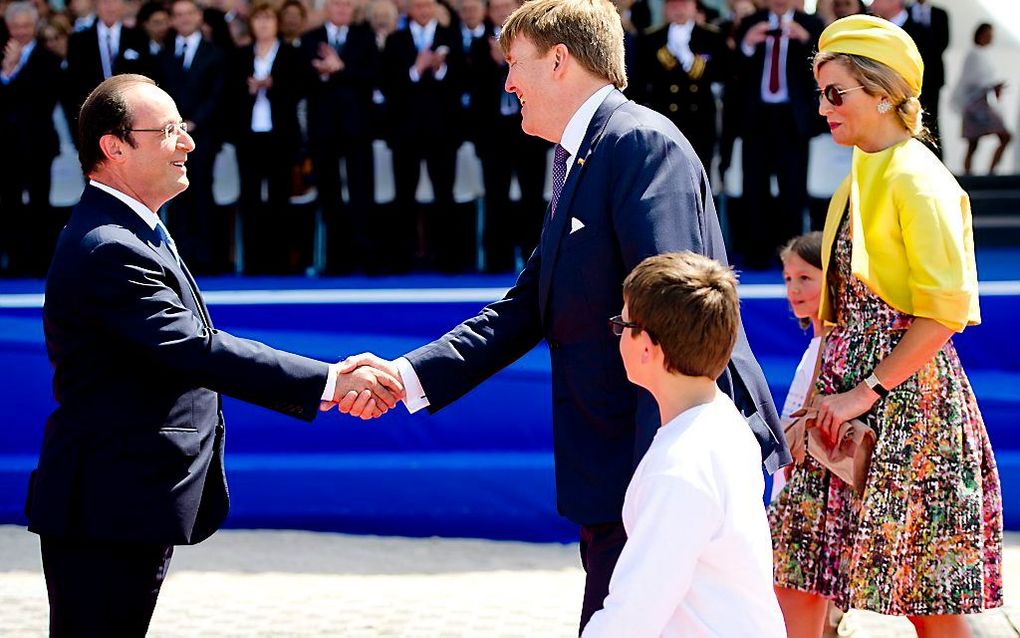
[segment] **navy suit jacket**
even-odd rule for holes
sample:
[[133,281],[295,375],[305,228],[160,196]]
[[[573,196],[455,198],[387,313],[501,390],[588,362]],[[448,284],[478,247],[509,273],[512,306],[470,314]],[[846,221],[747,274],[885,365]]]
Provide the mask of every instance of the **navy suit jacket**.
[[146,223],[121,201],[89,185],[61,234],[47,280],[43,317],[47,349],[54,369],[53,389],[58,406],[46,423],[38,466],[32,475],[26,509],[30,531],[52,536],[157,544],[187,544],[199,542],[214,532],[227,514],[228,500],[223,464],[224,434],[220,392],[308,421],[315,417],[328,374],[327,365],[215,330],[194,280]]
[[[707,175],[689,143],[665,117],[627,100],[619,91],[612,92],[595,113],[564,185],[555,216],[547,222],[538,248],[508,294],[436,341],[405,355],[419,377],[434,413],[547,339],[551,354],[554,445],[559,512],[579,525],[620,521],[625,488],[661,422],[652,395],[628,382],[618,350],[618,338],[611,333],[607,319],[622,310],[622,282],[631,269],[648,256],[673,251],[689,250],[727,261]],[[763,462],[771,472],[790,461],[770,392],[741,330],[731,364],[718,382],[748,418],[762,449]],[[584,226],[571,233],[574,218]]]

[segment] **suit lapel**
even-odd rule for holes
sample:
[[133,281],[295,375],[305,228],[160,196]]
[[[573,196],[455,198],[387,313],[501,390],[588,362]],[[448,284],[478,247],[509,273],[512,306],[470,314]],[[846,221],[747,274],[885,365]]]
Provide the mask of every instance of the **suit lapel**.
[[615,110],[628,101],[621,92],[615,90],[609,94],[596,111],[589,125],[576,157],[570,157],[571,166],[559,198],[555,215],[550,219],[547,206],[546,221],[540,242],[542,263],[539,285],[540,313],[544,319],[552,277],[564,231],[569,225],[572,200],[585,169],[585,164],[589,161],[606,126]]

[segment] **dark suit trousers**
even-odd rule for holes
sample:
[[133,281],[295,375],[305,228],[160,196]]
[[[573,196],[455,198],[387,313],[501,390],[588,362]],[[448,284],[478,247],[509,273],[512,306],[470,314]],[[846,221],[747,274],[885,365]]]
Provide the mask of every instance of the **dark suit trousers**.
[[[742,214],[731,222],[731,231],[735,236],[738,250],[743,256],[747,267],[767,267],[775,260],[779,246],[803,231],[803,216],[807,202],[807,181],[809,138],[800,135],[790,105],[762,105],[758,123],[746,127],[743,137],[743,192],[741,202]],[[773,174],[777,177],[779,192],[778,209],[770,215],[770,181]]]
[[586,574],[585,588],[580,621],[579,635],[596,611],[601,609],[608,594],[610,580],[627,538],[622,522],[615,522],[580,527],[580,552],[581,562]]
[[[240,179],[240,212],[242,220],[244,253],[244,270],[246,274],[282,273],[286,271],[297,236],[302,235],[303,221],[296,219],[289,202],[293,162],[292,143],[274,132],[262,133],[246,132],[238,139],[238,159]],[[268,202],[262,201],[262,186],[264,180],[268,186]]]
[[174,546],[158,545],[145,545],[78,539],[66,539],[44,536],[41,540],[42,559],[50,607],[50,637],[140,637],[146,634],[161,586],[168,569]]
[[[374,163],[371,138],[329,138],[313,140],[312,155],[319,203],[327,230],[327,270],[332,274],[345,274],[365,266],[366,260],[372,258],[373,251],[368,239],[375,234],[370,227],[374,200]],[[348,203],[343,201],[340,173],[340,160],[342,156],[346,161],[346,182],[349,198]]]
[[[49,201],[51,186],[51,174],[52,158],[13,154],[0,162],[0,252],[6,252],[9,259],[7,273],[17,276],[45,276],[63,220],[57,220]],[[22,195],[28,192],[28,205],[24,204]]]
[[[405,257],[413,257],[440,260],[454,259],[456,251],[464,248],[452,245],[452,239],[462,235],[456,225],[453,192],[458,144],[447,140],[397,142],[393,147],[393,161],[397,208],[396,215],[397,231],[402,237],[401,251],[405,252]],[[422,160],[425,161],[434,195],[434,203],[428,216],[417,206],[415,198]]]
[[[545,182],[547,145],[538,139],[528,136],[520,130],[520,121],[516,118],[500,118],[495,135],[480,153],[485,191],[484,206],[484,229],[483,242],[487,272],[508,272],[514,269],[514,249],[518,246],[525,261],[537,245],[546,208],[543,191]],[[509,190],[513,173],[516,173],[521,192],[521,199],[517,210],[510,198]]]

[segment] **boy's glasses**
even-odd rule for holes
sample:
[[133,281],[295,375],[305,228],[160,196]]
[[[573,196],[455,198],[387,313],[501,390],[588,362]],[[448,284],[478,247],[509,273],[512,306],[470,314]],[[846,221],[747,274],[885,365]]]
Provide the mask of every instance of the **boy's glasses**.
[[615,336],[622,336],[625,328],[629,328],[639,330],[643,329],[640,324],[634,322],[624,321],[622,318],[622,314],[609,318],[609,326]]
[[841,89],[836,86],[830,84],[819,90],[819,92],[833,107],[838,107],[843,105],[843,95],[854,90],[862,89],[865,87],[861,86],[852,87],[845,89]]

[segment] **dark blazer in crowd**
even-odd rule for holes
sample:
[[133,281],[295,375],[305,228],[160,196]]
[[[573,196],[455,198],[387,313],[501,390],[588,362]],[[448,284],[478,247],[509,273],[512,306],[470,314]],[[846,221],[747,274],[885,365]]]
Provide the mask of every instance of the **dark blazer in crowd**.
[[[669,120],[626,99],[622,93],[613,90],[595,112],[563,186],[555,214],[546,223],[539,246],[509,293],[437,340],[405,355],[422,384],[431,412],[440,410],[545,340],[550,344],[553,424],[558,512],[598,536],[602,547],[608,526],[622,539],[621,509],[628,482],[661,423],[653,396],[629,382],[618,351],[618,340],[606,323],[623,306],[622,280],[643,258],[663,252],[689,250],[726,262],[726,255],[708,179],[691,147]],[[747,417],[761,447],[763,461],[771,472],[790,460],[768,386],[741,330],[732,359],[718,383]],[[601,604],[610,581],[608,573],[600,575],[599,591],[586,591],[582,625]],[[623,547],[621,542],[612,544],[617,553]]]
[[[0,252],[6,252],[8,257],[7,273],[14,275],[41,276],[45,273],[61,225],[49,204],[52,162],[59,152],[59,141],[53,121],[53,115],[65,77],[60,67],[60,60],[46,48],[42,41],[37,40],[29,57],[7,84],[0,84],[0,138],[4,143],[4,151],[0,157]],[[28,207],[23,204],[23,194],[26,190],[29,196]]]
[[[824,121],[818,114],[818,104],[811,62],[823,25],[815,16],[798,11],[793,12],[793,20],[807,31],[809,37],[805,43],[791,37],[768,36],[764,42],[755,47],[750,57],[743,54],[742,45],[746,33],[756,25],[769,20],[769,11],[761,11],[745,19],[736,37],[737,53],[741,59],[744,103],[740,135],[742,139],[743,188],[740,208],[731,215],[734,244],[745,259],[744,265],[753,268],[768,267],[774,263],[778,247],[789,238],[803,233],[803,214],[807,207],[807,182],[809,143],[811,137],[821,132]],[[771,82],[770,66],[774,44],[785,50],[785,65],[781,53],[778,67],[781,87],[785,85],[788,99],[779,103],[768,103],[763,97]],[[776,174],[779,187],[778,210],[770,211],[770,176]],[[821,228],[821,218],[812,221],[811,226]]]
[[[540,138],[524,133],[521,127],[520,103],[516,96],[505,91],[508,66],[505,61],[498,62],[493,58],[491,42],[496,41],[492,26],[486,28],[485,36],[474,40],[470,51],[468,80],[474,145],[482,164],[485,193],[483,242],[486,270],[490,272],[507,272],[513,270],[515,263],[514,253],[516,247],[525,260],[537,245],[545,210],[544,191],[549,143]],[[521,194],[520,202],[515,206],[510,199],[509,190],[513,174],[516,174]]]
[[[245,273],[301,271],[309,264],[294,264],[294,253],[303,247],[297,245],[299,230],[293,222],[289,202],[292,183],[292,171],[301,142],[297,105],[300,99],[304,74],[303,63],[299,50],[279,40],[279,48],[270,70],[273,85],[266,92],[271,111],[271,130],[267,132],[253,132],[252,119],[257,96],[249,92],[246,80],[254,75],[255,44],[238,49],[228,91],[234,127],[241,185],[240,205],[243,227]],[[261,191],[263,178],[268,182],[269,202],[263,205]]]
[[190,184],[188,189],[169,202],[171,213],[168,217],[170,228],[180,247],[182,255],[196,272],[209,272],[223,267],[227,259],[227,245],[225,234],[216,223],[213,195],[213,169],[216,155],[222,142],[224,118],[223,109],[223,97],[229,69],[227,54],[216,45],[203,39],[199,43],[189,66],[185,68],[183,59],[176,56],[175,38],[171,37],[155,59],[158,81],[161,86],[174,100],[183,119],[194,124],[190,134],[195,139],[195,150],[189,154],[187,165]]
[[[315,174],[319,205],[322,210],[327,230],[327,271],[336,274],[346,273],[375,259],[370,237],[384,229],[372,226],[375,220],[371,212],[374,202],[373,111],[372,92],[381,73],[382,57],[376,45],[374,33],[363,24],[349,25],[346,37],[338,52],[345,68],[329,76],[320,76],[310,64],[320,57],[320,47],[330,45],[326,25],[305,33],[301,39],[302,62],[308,101],[308,141]],[[349,202],[345,203],[341,197],[340,158],[345,158]]]
[[923,86],[920,98],[921,106],[925,113],[924,122],[936,143],[928,146],[941,158],[942,152],[939,122],[939,105],[941,92],[945,84],[945,69],[943,57],[949,45],[950,36],[948,15],[945,10],[934,6],[930,7],[930,21],[927,26],[915,20],[912,7],[906,9],[908,17],[902,27],[915,42],[924,63]]
[[[67,75],[73,110],[68,115],[69,124],[76,138],[78,111],[88,94],[105,79],[99,45],[97,20],[90,28],[71,34],[68,45],[67,68]],[[154,70],[149,50],[148,38],[144,31],[138,28],[130,28],[121,25],[118,50],[112,66],[113,74],[134,73],[151,76]]]
[[683,65],[666,47],[670,25],[665,25],[646,34],[639,42],[637,67],[639,71],[633,76],[636,82],[636,96],[639,101],[669,118],[690,141],[707,172],[711,170],[717,136],[716,103],[710,86],[725,79],[728,54],[720,32],[714,27],[695,24],[692,29],[689,46],[695,58],[690,70],[684,70]]
[[[409,26],[389,35],[384,52],[383,91],[386,97],[390,129],[388,142],[392,150],[398,220],[392,225],[400,236],[394,238],[398,254],[414,254],[423,259],[435,259],[443,270],[456,271],[465,269],[470,250],[457,240],[468,220],[455,219],[453,192],[457,151],[463,138],[463,122],[450,115],[461,112],[461,99],[463,91],[464,55],[459,29],[437,25],[430,50],[447,47],[446,72],[442,79],[436,78],[431,70],[426,70],[417,82],[411,80],[409,72],[419,54]],[[417,219],[415,194],[423,158],[426,163],[434,194],[434,204],[428,217]]]

